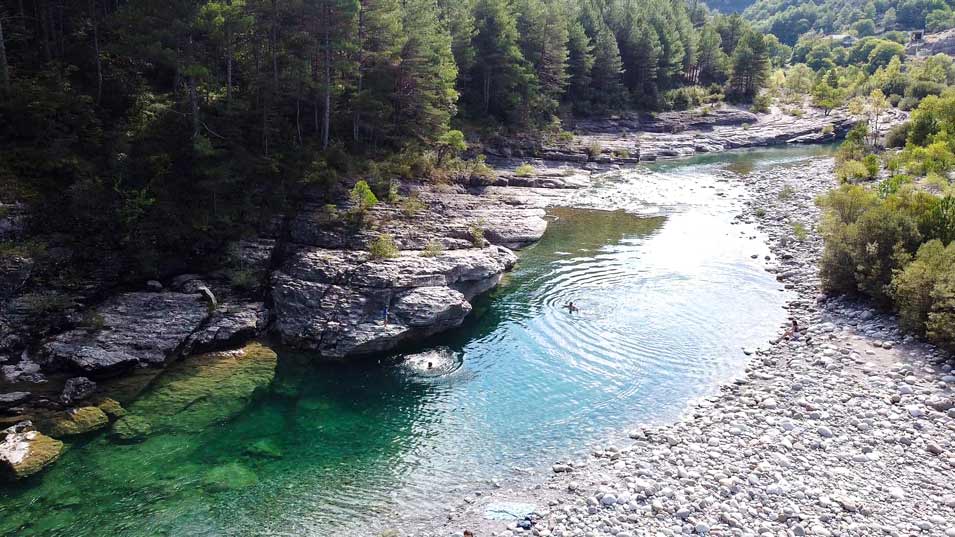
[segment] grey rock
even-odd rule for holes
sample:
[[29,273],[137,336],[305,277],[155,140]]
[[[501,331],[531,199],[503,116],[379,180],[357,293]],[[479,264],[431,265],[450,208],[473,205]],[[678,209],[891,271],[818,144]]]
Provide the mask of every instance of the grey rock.
[[76,329],[65,332],[51,338],[42,345],[42,365],[48,369],[78,370],[91,375],[106,375],[136,366],[161,365],[171,357],[208,316],[208,310],[197,295],[178,293],[154,293],[144,292],[118,295],[94,310],[103,320],[103,329]]
[[67,380],[61,393],[60,398],[61,402],[68,405],[82,400],[90,396],[96,391],[97,387],[96,383],[85,377],[75,377]]
[[28,392],[10,392],[6,393],[0,393],[0,409],[7,409],[22,403],[28,400],[31,394]]
[[254,338],[264,331],[268,322],[268,310],[263,302],[252,302],[250,303],[226,303],[221,305],[213,311],[204,325],[190,336],[185,346],[189,352],[205,352],[224,349],[232,347]]
[[[406,340],[421,338],[458,326],[471,310],[469,299],[497,284],[502,274],[516,262],[515,255],[504,247],[449,250],[435,257],[423,257],[416,252],[402,252],[397,258],[370,260],[366,253],[308,247],[293,256],[284,271],[273,274],[274,329],[284,343],[317,350],[328,357],[340,357],[388,350]],[[387,324],[384,317],[386,306],[388,310]]]

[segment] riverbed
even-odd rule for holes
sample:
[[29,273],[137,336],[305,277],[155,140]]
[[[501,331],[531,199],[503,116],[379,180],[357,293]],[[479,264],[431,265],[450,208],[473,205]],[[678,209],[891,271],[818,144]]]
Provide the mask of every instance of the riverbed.
[[[462,328],[397,353],[346,364],[319,364],[308,354],[280,350],[275,374],[229,419],[154,435],[142,443],[118,444],[103,436],[77,442],[50,471],[0,493],[0,533],[15,535],[365,535],[393,524],[441,516],[448,505],[473,492],[537,480],[553,461],[578,456],[593,443],[637,424],[666,422],[677,418],[690,402],[743,371],[746,350],[769,338],[785,319],[788,294],[763,267],[771,255],[759,230],[737,218],[749,196],[739,179],[755,170],[796,165],[824,154],[826,149],[796,147],[730,153],[608,171],[597,176],[594,187],[570,195],[566,203],[577,208],[551,208],[549,229],[540,242],[520,252],[520,262],[498,288],[475,302],[475,310]],[[580,309],[571,313],[564,306],[571,301]]]

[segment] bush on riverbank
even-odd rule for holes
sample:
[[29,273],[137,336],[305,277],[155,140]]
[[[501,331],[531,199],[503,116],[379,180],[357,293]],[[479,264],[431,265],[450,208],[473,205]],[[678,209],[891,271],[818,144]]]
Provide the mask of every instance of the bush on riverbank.
[[898,310],[905,328],[941,344],[955,345],[955,332],[946,329],[955,325],[955,200],[952,196],[941,197],[916,189],[912,184],[894,185],[894,191],[881,189],[877,191],[858,185],[844,185],[819,199],[824,211],[821,232],[826,244],[819,264],[825,290],[847,293],[860,293],[873,299],[881,306]]

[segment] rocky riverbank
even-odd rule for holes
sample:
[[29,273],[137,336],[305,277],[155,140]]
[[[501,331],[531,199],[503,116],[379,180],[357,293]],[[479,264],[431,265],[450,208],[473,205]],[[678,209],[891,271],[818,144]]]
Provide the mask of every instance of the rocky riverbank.
[[[553,477],[533,489],[494,490],[466,498],[452,509],[440,527],[413,533],[423,535],[458,535],[467,528],[479,535],[599,536],[676,535],[955,535],[955,424],[955,375],[951,355],[899,333],[895,318],[848,300],[821,295],[816,265],[823,244],[814,229],[820,216],[812,200],[833,185],[832,160],[821,160],[807,166],[777,169],[741,177],[754,196],[739,220],[759,222],[769,236],[774,256],[765,263],[783,285],[799,294],[788,306],[789,314],[800,323],[798,337],[773,340],[763,348],[743,351],[751,356],[744,376],[720,388],[718,394],[695,403],[676,424],[635,429],[627,439],[597,446],[589,460],[555,462]],[[802,241],[793,233],[795,222],[811,230]]]
[[[3,387],[0,391],[0,423],[15,424],[34,419],[42,432],[52,432],[43,424],[85,417],[74,429],[82,434],[108,425],[117,418],[101,408],[118,389],[131,400],[164,365],[191,354],[233,348],[264,334],[272,334],[283,343],[334,358],[375,353],[458,326],[471,310],[470,299],[494,286],[517,259],[511,250],[537,241],[547,228],[542,207],[561,204],[572,191],[590,186],[591,174],[630,161],[609,149],[608,157],[588,155],[586,165],[544,153],[530,174],[510,171],[510,161],[502,158],[494,185],[404,185],[399,202],[379,205],[364,215],[362,227],[342,217],[348,203],[333,207],[313,202],[268,235],[234,244],[225,267],[201,274],[185,273],[143,285],[141,289],[108,290],[108,273],[69,288],[67,293],[48,293],[27,252],[16,251],[0,269],[2,275],[16,275],[0,294],[0,359]],[[650,128],[652,132],[639,134],[641,144],[676,144],[674,136],[723,141],[695,152],[782,142],[797,131],[822,131],[821,123],[844,125],[838,115],[791,127],[778,122],[743,130],[732,126],[749,117],[746,112],[732,110],[698,118],[685,114],[660,115],[649,128],[645,121],[610,120],[582,127],[578,148],[586,146],[588,135],[628,142],[631,129]],[[372,255],[370,245],[384,234],[391,237],[399,252],[391,258]],[[22,220],[6,218],[0,238],[20,237]],[[672,134],[677,124],[688,124],[699,131]],[[52,252],[68,264],[70,252]],[[116,382],[132,375],[138,382]]]

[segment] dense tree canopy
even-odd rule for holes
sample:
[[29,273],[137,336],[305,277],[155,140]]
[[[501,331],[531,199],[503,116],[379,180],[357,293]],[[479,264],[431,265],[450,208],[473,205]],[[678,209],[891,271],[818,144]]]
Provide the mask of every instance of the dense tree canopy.
[[[80,230],[121,250],[141,252],[194,250],[197,235],[214,243],[256,224],[294,199],[302,182],[333,184],[336,178],[363,172],[355,164],[415,146],[433,146],[457,122],[524,130],[552,124],[559,115],[600,113],[629,108],[654,109],[697,102],[675,92],[688,85],[731,84],[733,96],[751,98],[763,79],[771,42],[754,33],[740,17],[710,16],[701,4],[672,0],[178,0],[168,2],[84,0],[3,0],[0,4],[0,180],[2,198],[27,201],[51,217],[35,222],[46,231]],[[152,260],[141,259],[143,271],[153,271]]]

